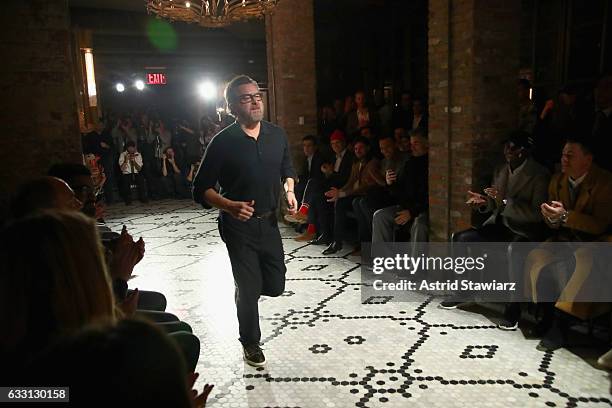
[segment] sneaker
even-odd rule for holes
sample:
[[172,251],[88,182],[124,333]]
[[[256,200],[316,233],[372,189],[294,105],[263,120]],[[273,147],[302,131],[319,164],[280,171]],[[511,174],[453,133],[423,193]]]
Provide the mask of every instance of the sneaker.
[[254,367],[260,367],[264,366],[266,362],[265,357],[261,348],[259,344],[253,344],[251,345],[247,345],[243,346],[244,355],[244,359],[247,364]]
[[459,302],[451,300],[444,300],[446,301],[442,301],[439,305],[440,308],[449,310],[454,309],[456,309],[458,305],[459,305],[463,302]]
[[497,327],[501,330],[508,331],[513,331],[517,329],[518,327],[518,321],[514,320],[512,320],[502,319],[501,321],[497,323]]

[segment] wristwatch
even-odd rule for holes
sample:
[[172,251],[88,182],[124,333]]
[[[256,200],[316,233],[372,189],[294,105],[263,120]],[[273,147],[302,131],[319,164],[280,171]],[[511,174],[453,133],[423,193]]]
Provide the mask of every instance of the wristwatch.
[[569,213],[566,209],[563,214],[560,217],[560,219],[561,223],[565,224],[567,221],[569,214]]

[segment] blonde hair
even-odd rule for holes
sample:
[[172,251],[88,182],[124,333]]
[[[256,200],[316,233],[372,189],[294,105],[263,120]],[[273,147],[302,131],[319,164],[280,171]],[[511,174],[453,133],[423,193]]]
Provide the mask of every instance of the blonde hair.
[[95,222],[79,212],[44,211],[18,221],[4,229],[0,237],[0,324],[3,328],[2,343],[6,347],[24,346],[31,342],[39,344],[54,337],[80,328],[89,323],[116,321],[116,315],[110,279],[106,268],[100,239]]

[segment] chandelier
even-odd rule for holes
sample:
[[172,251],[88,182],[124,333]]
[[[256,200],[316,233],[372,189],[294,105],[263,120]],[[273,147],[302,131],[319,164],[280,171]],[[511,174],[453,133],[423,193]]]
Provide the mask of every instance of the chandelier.
[[243,21],[254,18],[261,18],[273,9],[279,0],[193,0],[189,1],[185,0],[145,0],[148,13],[157,15],[158,17],[168,19],[172,21],[181,21],[191,23],[196,23],[202,26],[214,28],[226,26],[239,21]]

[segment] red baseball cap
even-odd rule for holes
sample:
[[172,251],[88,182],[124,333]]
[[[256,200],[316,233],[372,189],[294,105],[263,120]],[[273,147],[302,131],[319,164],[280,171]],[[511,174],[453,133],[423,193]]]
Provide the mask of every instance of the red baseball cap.
[[341,141],[345,141],[346,140],[344,132],[343,132],[340,130],[336,130],[331,134],[330,139],[330,141],[341,140]]

